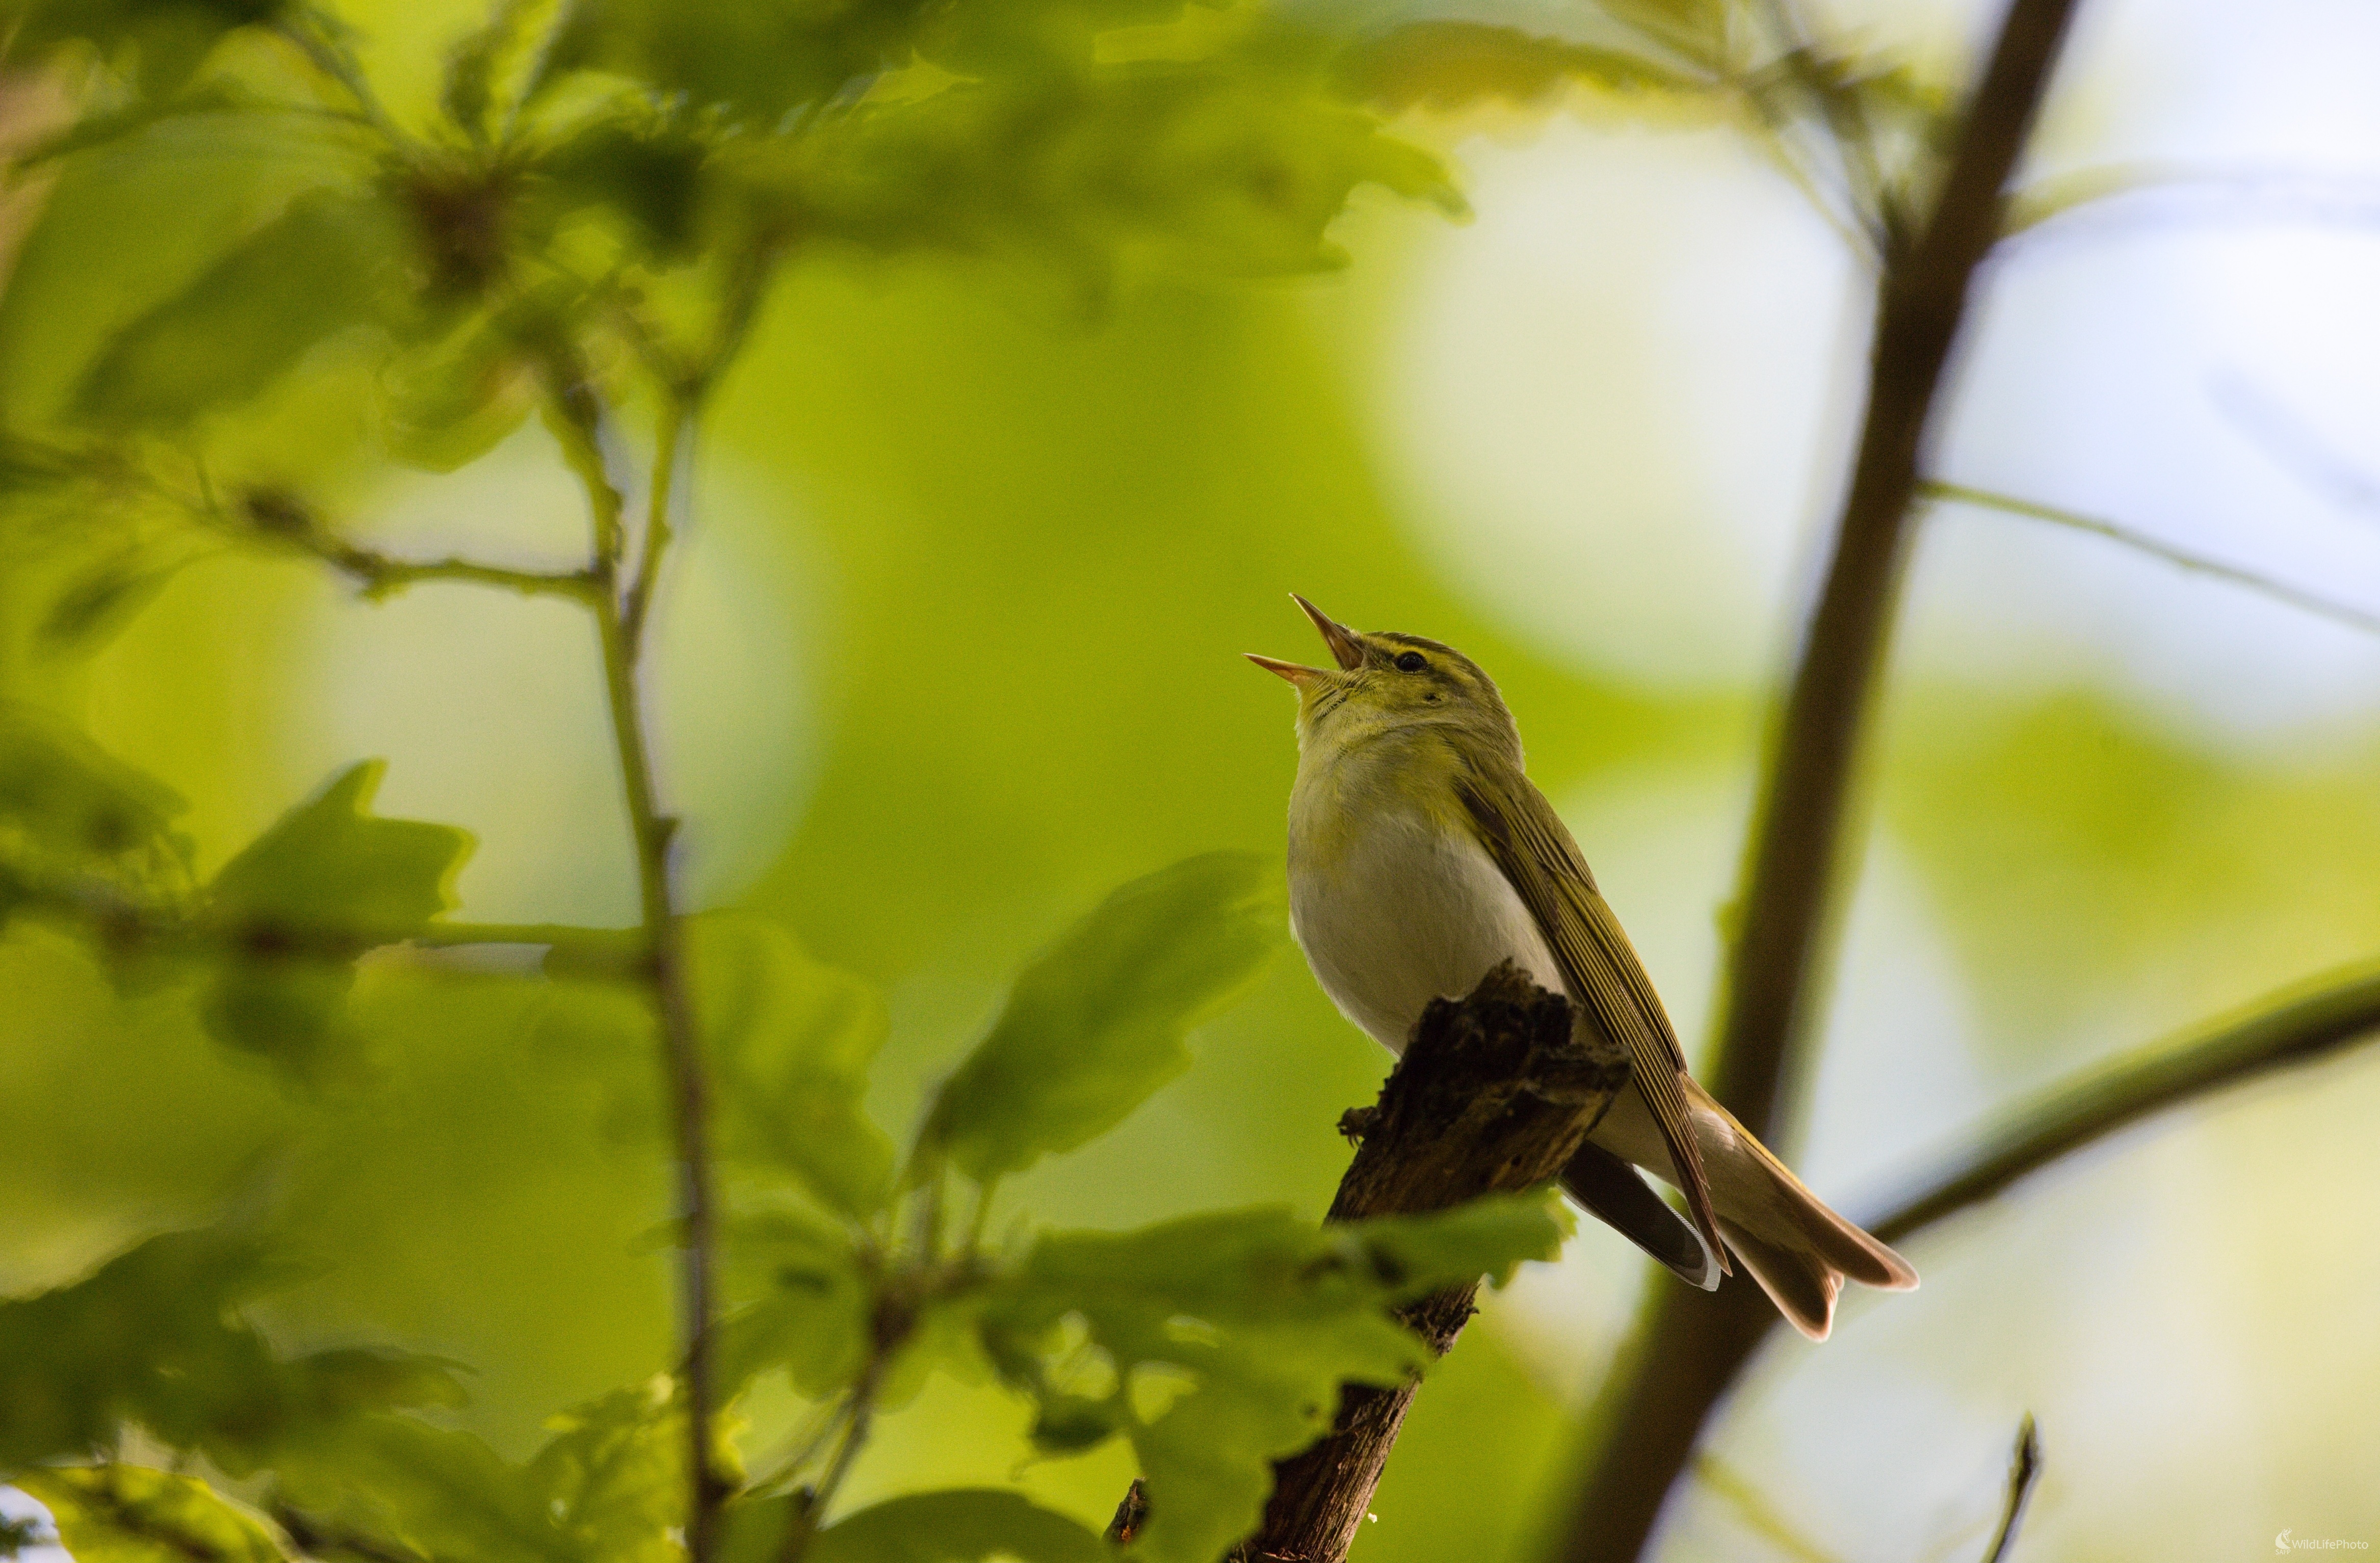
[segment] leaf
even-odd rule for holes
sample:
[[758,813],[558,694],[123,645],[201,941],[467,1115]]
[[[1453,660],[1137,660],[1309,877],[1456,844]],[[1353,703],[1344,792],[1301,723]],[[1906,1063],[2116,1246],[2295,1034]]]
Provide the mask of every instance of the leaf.
[[450,51],[441,86],[440,103],[446,115],[476,141],[487,140],[496,130],[495,119],[517,104],[536,67],[536,44],[552,27],[563,0],[496,0],[485,22],[468,33]]
[[293,1276],[255,1241],[216,1230],[162,1234],[134,1247],[73,1285],[0,1303],[0,1472],[56,1458],[79,1458],[114,1440],[122,1423],[136,1423],[166,1447],[200,1452],[235,1475],[254,1469],[290,1448],[320,1438],[356,1415],[399,1406],[459,1404],[464,1397],[448,1363],[402,1352],[346,1349],[284,1360],[236,1313],[238,1302]]
[[730,119],[771,125],[797,105],[819,103],[905,56],[908,36],[927,0],[861,0],[855,4],[818,4],[813,0],[582,0],[571,12],[550,50],[547,77],[580,68],[626,75],[664,98],[681,94],[697,108],[715,110]]
[[684,1522],[685,1417],[674,1402],[674,1382],[664,1374],[619,1390],[551,1419],[546,1425],[557,1435],[530,1460],[526,1475],[553,1523],[582,1556],[613,1563],[671,1563],[684,1555],[670,1531]]
[[151,563],[138,551],[128,551],[101,563],[56,596],[36,629],[36,644],[51,656],[85,648],[93,642],[121,627],[169,581],[184,561]]
[[[553,1436],[526,1464],[506,1460],[477,1436],[401,1417],[366,1418],[336,1442],[283,1467],[284,1488],[297,1507],[329,1522],[396,1543],[426,1557],[468,1559],[473,1563],[665,1563],[682,1557],[685,1422],[671,1377],[658,1375],[563,1412],[546,1423]],[[735,1475],[733,1450],[722,1445],[721,1471]]]
[[1545,1193],[1493,1196],[1448,1212],[1318,1229],[1278,1210],[1227,1212],[1189,1218],[1128,1233],[1059,1233],[1041,1238],[1014,1277],[996,1285],[981,1308],[982,1341],[1004,1379],[1037,1400],[1036,1444],[1047,1453],[1079,1453],[1119,1433],[1132,1440],[1148,1481],[1152,1514],[1140,1546],[1159,1563],[1208,1563],[1256,1525],[1271,1480],[1270,1462],[1300,1450],[1328,1429],[1342,1382],[1395,1385],[1426,1366],[1428,1350],[1388,1314],[1390,1305],[1558,1252],[1567,1224]]
[[598,119],[552,145],[537,164],[550,221],[598,210],[615,218],[637,253],[662,264],[689,259],[700,246],[697,222],[702,190],[701,176],[711,148],[677,124],[648,115]]
[[92,47],[102,60],[129,79],[144,95],[160,96],[180,89],[224,35],[238,28],[267,23],[289,8],[285,0],[20,0],[0,8],[0,22],[10,29],[10,51],[21,60],[38,58],[76,41]]
[[760,1293],[757,1300],[726,1315],[720,1322],[716,1351],[722,1400],[732,1400],[751,1379],[773,1367],[783,1366],[799,1393],[818,1399],[851,1382],[865,1358],[871,1300],[847,1233],[792,1211],[738,1219],[726,1230],[732,1269],[751,1278],[745,1286]]
[[1075,1520],[1037,1506],[1016,1493],[992,1489],[951,1489],[900,1496],[857,1511],[818,1533],[806,1556],[813,1563],[990,1563],[994,1559],[1017,1559],[1024,1563],[1101,1563],[1114,1557],[1100,1537]]
[[268,1058],[300,1081],[318,1082],[340,1064],[352,1040],[345,1025],[345,1000],[353,980],[353,958],[370,947],[405,939],[451,905],[451,883],[473,844],[470,835],[453,827],[373,817],[368,807],[385,770],[384,761],[362,761],[334,777],[315,798],[291,810],[221,870],[208,890],[208,921],[232,947],[201,1006],[210,1029],[227,1044]]
[[169,833],[168,821],[188,805],[164,784],[110,757],[82,734],[57,719],[28,708],[0,705],[0,843],[15,840],[22,853],[66,866],[88,867],[139,858],[180,857],[181,844]]
[[959,85],[916,100],[868,106],[785,143],[722,149],[722,182],[738,176],[799,232],[884,255],[935,251],[1019,259],[1074,279],[1094,297],[1123,269],[1233,276],[1296,274],[1329,268],[1344,258],[1325,237],[1355,186],[1370,182],[1458,214],[1464,206],[1438,161],[1419,149],[1383,135],[1371,114],[1217,65],[1157,62],[1102,67],[1080,75]]
[[1714,69],[1725,69],[1729,38],[1729,0],[1597,0],[1600,8],[1616,19],[1669,47],[1694,63]]
[[35,1471],[18,1476],[15,1484],[48,1507],[56,1522],[61,1545],[79,1563],[283,1563],[293,1555],[261,1519],[223,1498],[201,1480],[138,1466],[105,1464]]
[[885,1038],[886,1023],[880,1000],[865,982],[816,963],[780,927],[756,918],[713,915],[689,920],[686,942],[691,990],[718,1085],[722,1153],[790,1171],[830,1207],[861,1218],[881,1209],[890,1197],[893,1155],[890,1143],[863,1109],[868,1066]]
[[155,306],[115,334],[89,367],[74,397],[78,416],[106,427],[171,429],[259,394],[319,342],[380,315],[397,241],[392,212],[374,200],[318,194],[299,199],[212,265],[180,294]]
[[1152,26],[1178,18],[1186,9],[1184,0],[959,0],[936,9],[917,41],[919,55],[959,74],[977,78],[1044,74],[1087,66],[1094,60],[1099,36],[1118,29]]
[[546,1494],[523,1467],[505,1460],[474,1434],[436,1427],[408,1417],[369,1418],[341,1437],[336,1448],[283,1463],[279,1471],[284,1493],[298,1508],[370,1535],[385,1536],[426,1557],[470,1559],[472,1563],[594,1563],[557,1524]]
[[1281,920],[1271,865],[1248,854],[1215,854],[1193,858],[1125,885],[1024,970],[990,1034],[938,1093],[920,1140],[980,1182],[1026,1169],[1049,1153],[1073,1149],[1111,1128],[1189,1063],[1184,1033],[1220,1009],[1253,975],[1281,940]]
[[377,381],[380,438],[394,459],[433,472],[451,473],[486,454],[524,422],[538,401],[528,343],[530,330],[551,319],[544,299],[477,312],[436,339],[407,344],[382,370]]
[[1349,97],[1395,113],[1416,107],[1437,112],[1463,110],[1492,100],[1529,107],[1573,86],[1667,107],[1679,102],[1695,104],[1706,120],[1724,110],[1725,101],[1711,83],[1625,51],[1534,34],[1513,28],[1475,22],[1436,20],[1405,24],[1365,38],[1342,54],[1335,69],[1339,89]]

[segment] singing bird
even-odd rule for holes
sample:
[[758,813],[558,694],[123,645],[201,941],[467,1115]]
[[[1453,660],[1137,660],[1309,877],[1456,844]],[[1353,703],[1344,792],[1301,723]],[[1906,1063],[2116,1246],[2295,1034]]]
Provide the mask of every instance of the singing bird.
[[[1296,686],[1299,760],[1289,812],[1288,865],[1293,930],[1320,986],[1350,1021],[1398,1053],[1431,999],[1464,997],[1494,965],[1510,958],[1544,987],[1566,994],[1579,1020],[1626,1049],[1633,1076],[1563,1175],[1572,1196],[1694,1286],[1715,1290],[1732,1253],[1803,1336],[1825,1339],[1845,1278],[1888,1290],[1915,1288],[1917,1274],[1899,1254],[1827,1206],[1693,1078],[1658,995],[1570,832],[1524,772],[1519,729],[1488,673],[1452,648],[1414,635],[1349,630],[1298,596],[1337,665],[1325,670],[1249,654],[1251,660]],[[1690,1223],[1640,1179],[1641,1167],[1682,1191]]]

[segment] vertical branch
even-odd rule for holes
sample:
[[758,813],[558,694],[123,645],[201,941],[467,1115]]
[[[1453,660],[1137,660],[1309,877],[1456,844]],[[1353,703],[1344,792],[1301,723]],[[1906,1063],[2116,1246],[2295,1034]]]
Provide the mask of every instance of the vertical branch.
[[[2009,176],[2027,139],[2076,0],[2012,0],[1965,116],[1931,213],[1909,238],[1887,235],[1864,428],[1827,575],[1780,715],[1739,902],[1743,915],[1728,969],[1714,1093],[1757,1133],[1770,1133],[1791,1049],[1812,1015],[1811,976],[1825,934],[1853,770],[1888,636],[1928,422],[1966,309],[1974,273],[2000,233]],[[1558,1555],[1571,1563],[1622,1563],[1640,1555],[1708,1416],[1774,1321],[1765,1299],[1739,1278],[1710,1299],[1663,1285],[1653,1293],[1633,1357],[1608,1386],[1577,1505]]]
[[1823,935],[1862,729],[1873,698],[1906,550],[1907,521],[1917,488],[1924,437],[1967,304],[1973,275],[1999,232],[2008,176],[2023,144],[2075,0],[2015,0],[1967,115],[1936,208],[1920,236],[1888,251],[1880,288],[1864,426],[1823,587],[1786,699],[1745,873],[1741,929],[1731,953],[1715,1093],[1757,1133],[1769,1129],[1786,1057],[1812,1012],[1810,975]]
[[710,1563],[728,1487],[712,1462],[716,1214],[710,1145],[710,1087],[686,978],[682,930],[670,883],[670,856],[676,821],[659,807],[640,704],[638,676],[644,617],[670,537],[667,517],[675,486],[682,409],[672,402],[651,481],[650,517],[638,568],[623,592],[620,575],[625,550],[622,495],[606,470],[601,449],[600,408],[581,367],[558,350],[551,356],[546,372],[556,435],[589,496],[600,588],[589,597],[598,630],[610,717],[637,862],[647,980],[660,1034],[677,1174],[683,1372],[687,1412],[689,1490],[686,1538],[689,1563]]

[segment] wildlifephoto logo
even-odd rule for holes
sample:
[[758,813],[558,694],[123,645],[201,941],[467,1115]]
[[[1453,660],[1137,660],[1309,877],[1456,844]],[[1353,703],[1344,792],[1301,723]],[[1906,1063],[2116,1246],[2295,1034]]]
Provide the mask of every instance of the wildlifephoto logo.
[[2296,1550],[2327,1551],[2332,1550],[2368,1550],[2369,1541],[2329,1538],[2292,1538],[2291,1528],[2285,1527],[2275,1536],[2275,1552],[2285,1555]]

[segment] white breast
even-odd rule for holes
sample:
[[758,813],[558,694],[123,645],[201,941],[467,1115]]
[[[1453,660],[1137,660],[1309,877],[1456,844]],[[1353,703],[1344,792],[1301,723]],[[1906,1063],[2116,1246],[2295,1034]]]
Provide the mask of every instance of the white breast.
[[[1441,831],[1423,814],[1374,807],[1360,810],[1366,822],[1350,836],[1336,829],[1293,830],[1290,856],[1292,927],[1321,986],[1346,1017],[1393,1051],[1401,1051],[1424,1007],[1434,997],[1463,997],[1498,962],[1513,958],[1543,986],[1562,992],[1558,968],[1526,908],[1483,848],[1464,833]],[[1300,836],[1330,837],[1333,850],[1324,853]]]

